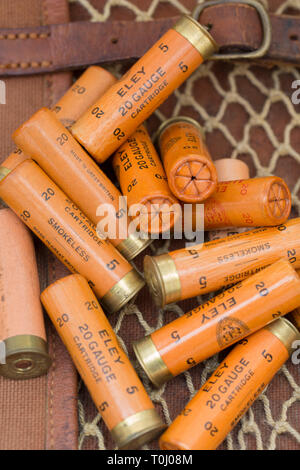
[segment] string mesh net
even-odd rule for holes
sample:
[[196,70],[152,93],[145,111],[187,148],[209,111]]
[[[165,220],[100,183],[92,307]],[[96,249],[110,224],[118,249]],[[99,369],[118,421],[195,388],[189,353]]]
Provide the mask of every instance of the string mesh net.
[[[300,216],[300,105],[292,104],[293,82],[300,79],[300,71],[296,68],[288,66],[265,68],[252,64],[227,63],[223,61],[205,63],[163,104],[149,120],[149,129],[153,133],[160,122],[169,117],[179,115],[187,115],[197,119],[204,128],[208,147],[214,159],[231,157],[244,160],[250,167],[251,177],[275,174],[284,178],[291,189],[293,200],[293,216]],[[203,300],[198,298],[170,305],[158,311],[145,288],[138,298],[110,319],[121,343],[140,373],[148,393],[168,425],[171,422],[215,369],[226,353],[215,356],[174,379],[159,389],[153,388],[139,367],[132,351],[132,342],[180,316]],[[300,369],[289,360],[220,447],[226,449],[300,449]],[[69,0],[73,20],[105,21],[118,19],[144,21],[165,16],[174,16],[180,13],[189,13],[196,5],[196,0]],[[84,385],[80,382],[79,401],[80,432],[79,445],[81,449],[114,449],[114,444]],[[263,5],[270,11],[278,13],[300,14],[300,0],[263,0]],[[155,241],[152,247],[147,250],[146,254],[161,254],[184,245],[184,241]],[[108,68],[119,76],[127,69],[125,64],[114,64]],[[136,262],[137,269],[142,270],[142,256]],[[158,449],[158,443],[154,442],[144,448]]]

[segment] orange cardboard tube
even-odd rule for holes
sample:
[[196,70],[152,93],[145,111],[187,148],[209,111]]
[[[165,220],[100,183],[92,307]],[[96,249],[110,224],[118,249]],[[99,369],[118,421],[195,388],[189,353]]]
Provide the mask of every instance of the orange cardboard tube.
[[204,225],[206,230],[230,227],[246,227],[269,226],[279,225],[286,222],[290,214],[291,208],[291,195],[289,189],[286,184],[281,178],[274,176],[257,178],[245,180],[223,182],[218,184],[215,193],[208,199],[204,203]]
[[168,96],[188,78],[195,69],[217,49],[215,42],[203,27],[190,17],[184,16],[177,22],[175,26],[162,36],[146,54],[134,64],[128,72],[99,99],[76,123],[72,128],[72,132],[75,137],[100,164],[116,151],[138,127],[154,112],[156,108],[164,102]]
[[149,135],[144,125],[142,125],[136,131],[118,150],[113,157],[113,166],[121,188],[122,194],[127,197],[127,203],[129,208],[136,204],[144,206],[138,211],[139,225],[141,230],[146,233],[160,233],[168,230],[173,226],[176,219],[176,215],[174,206],[178,203],[169,189],[163,167]]
[[[135,344],[135,350],[140,361],[146,372],[150,370],[151,378],[158,385],[190,368],[269,323],[279,316],[284,315],[300,306],[300,278],[287,260],[280,260],[258,273],[239,283],[218,295],[214,298],[190,311],[183,316],[164,326]],[[156,362],[156,369],[152,362]]]
[[199,124],[193,119],[182,116],[169,119],[160,126],[157,139],[160,152],[168,180],[169,186],[172,192],[179,200],[189,203],[199,203],[203,201],[213,194],[217,186],[217,172],[210,155],[204,143],[204,137],[203,132]]
[[113,246],[106,240],[99,238],[92,223],[80,210],[32,160],[28,159],[10,171],[1,166],[0,196],[22,220],[72,272],[79,273],[86,277],[107,310],[111,312],[118,310],[124,305],[140,290],[144,283],[140,276]]
[[[92,104],[96,100],[117,80],[111,73],[100,67],[96,66],[92,66],[87,69],[71,87],[59,101],[53,109],[53,112],[57,114],[57,118],[67,127],[71,126]],[[2,164],[9,169],[13,169],[20,163],[28,158],[19,148],[13,151]]]
[[[90,156],[83,149],[64,126],[57,120],[55,114],[43,107],[13,133],[13,138],[17,146],[23,150],[26,155],[30,156],[88,217],[103,233],[100,226],[102,220],[104,226],[108,218],[106,234],[114,246],[128,259],[132,259],[149,244],[149,239],[140,239],[138,235],[128,234],[129,219],[126,208],[122,208],[121,194]],[[103,213],[97,216],[99,208]],[[107,205],[106,210],[103,205]]]
[[291,347],[293,342],[300,339],[300,335],[290,322],[285,319],[279,319],[267,327],[242,340],[229,354],[190,402],[186,406],[160,439],[160,449],[165,450],[213,450],[218,447],[265,388],[288,358],[291,353]]
[[185,248],[155,257],[146,256],[144,266],[147,283],[158,305],[163,305],[217,290],[222,287],[232,284],[244,279],[257,272],[262,268],[282,258],[288,260],[295,269],[300,268],[300,218],[289,219],[285,224],[274,227],[264,227],[224,238],[216,241],[212,241],[189,248]]
[[0,339],[5,345],[5,361],[0,361],[0,375],[13,379],[26,379],[36,377],[46,373],[51,363],[47,350],[47,344],[42,307],[39,299],[40,289],[37,266],[33,241],[27,228],[10,209],[1,209],[0,214],[0,237],[1,241],[0,248],[0,296],[1,300],[0,321]]
[[148,442],[161,433],[165,426],[156,412],[152,403],[125,353],[121,347],[113,330],[85,279],[79,275],[71,275],[57,281],[46,289],[41,296],[42,302],[60,336],[68,350],[99,411],[119,448],[124,449],[134,449]]

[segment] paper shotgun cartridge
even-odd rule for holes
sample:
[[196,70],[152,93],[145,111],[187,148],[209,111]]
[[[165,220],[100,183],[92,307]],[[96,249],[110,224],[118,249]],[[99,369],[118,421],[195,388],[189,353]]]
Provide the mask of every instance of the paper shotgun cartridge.
[[113,330],[85,279],[79,275],[72,275],[57,281],[46,289],[41,296],[42,302],[72,358],[96,405],[113,437],[117,444],[119,449],[135,449],[152,440],[160,434],[166,427],[155,410],[153,405],[128,358],[121,347]]

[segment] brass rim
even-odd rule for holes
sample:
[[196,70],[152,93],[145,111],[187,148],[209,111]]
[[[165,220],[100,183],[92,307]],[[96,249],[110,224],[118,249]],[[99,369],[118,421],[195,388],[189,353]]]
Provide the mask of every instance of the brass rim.
[[152,239],[147,237],[146,239],[140,238],[135,234],[132,234],[125,240],[120,243],[117,247],[118,251],[128,260],[132,260],[133,259],[150,245],[153,241]]
[[155,346],[150,335],[149,335],[133,343],[133,349],[138,360],[141,366],[152,383],[158,388],[173,377],[160,355]]

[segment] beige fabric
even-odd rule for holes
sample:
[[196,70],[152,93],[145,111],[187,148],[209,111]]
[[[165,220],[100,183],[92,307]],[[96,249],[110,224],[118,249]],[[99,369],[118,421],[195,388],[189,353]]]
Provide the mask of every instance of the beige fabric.
[[[294,106],[291,101],[293,80],[300,79],[300,71],[292,67],[274,68],[270,70],[248,64],[243,65],[211,62],[200,67],[193,75],[149,120],[150,131],[154,132],[159,123],[169,116],[185,114],[198,119],[206,131],[207,143],[214,159],[227,157],[240,158],[249,164],[252,176],[264,176],[275,174],[284,177],[292,190],[293,198],[294,216],[300,215],[300,105]],[[299,366],[293,366],[289,361],[223,444],[224,449],[300,449],[300,375]],[[73,19],[89,19],[93,21],[104,21],[110,19],[124,19],[149,20],[154,17],[175,15],[179,13],[189,13],[196,4],[195,0],[106,0],[69,0]],[[131,342],[170,321],[197,304],[197,299],[166,307],[158,313],[145,289],[137,301],[110,318],[120,339],[133,360]],[[220,357],[214,357],[192,369],[158,390],[151,387],[148,381],[144,380],[147,389],[158,410],[163,414],[167,423],[171,422],[217,366]],[[79,411],[81,430],[79,444],[81,449],[112,449],[113,444],[105,427],[83,385],[80,392]],[[300,0],[263,0],[263,4],[272,11],[300,14]],[[170,249],[170,243],[155,242],[152,251],[159,254]],[[120,74],[123,68],[118,64],[110,69]],[[148,447],[158,449],[157,441]],[[141,269],[141,256],[137,264]]]

